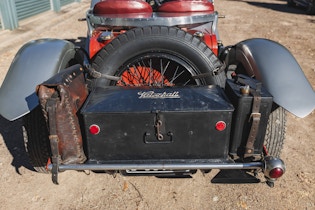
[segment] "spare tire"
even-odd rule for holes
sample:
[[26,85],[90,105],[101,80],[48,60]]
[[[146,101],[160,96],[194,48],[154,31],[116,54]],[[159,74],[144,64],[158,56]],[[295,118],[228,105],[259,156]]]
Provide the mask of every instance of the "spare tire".
[[108,44],[93,58],[92,67],[97,71],[107,75],[121,77],[120,81],[111,81],[105,78],[96,79],[95,86],[100,87],[111,85],[130,86],[164,86],[197,85],[202,85],[217,84],[224,88],[225,80],[225,76],[224,72],[214,75],[212,72],[219,69],[222,64],[216,56],[206,44],[198,38],[178,28],[161,26],[150,26],[152,27],[135,28],[130,30],[125,33],[118,36]]

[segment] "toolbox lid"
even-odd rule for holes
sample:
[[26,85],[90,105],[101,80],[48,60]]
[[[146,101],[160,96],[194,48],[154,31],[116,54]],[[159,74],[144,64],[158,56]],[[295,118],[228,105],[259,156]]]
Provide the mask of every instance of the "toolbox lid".
[[233,111],[234,108],[227,98],[223,90],[217,86],[196,86],[174,87],[165,87],[161,88],[151,87],[125,87],[109,86],[104,88],[98,87],[91,92],[81,111],[82,114],[95,113],[115,113],[138,112],[166,112],[170,111],[183,112],[189,111],[189,112],[212,111]]

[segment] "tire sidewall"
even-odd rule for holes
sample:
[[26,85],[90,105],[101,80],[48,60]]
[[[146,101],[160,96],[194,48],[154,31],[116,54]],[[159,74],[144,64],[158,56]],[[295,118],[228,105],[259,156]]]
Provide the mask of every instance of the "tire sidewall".
[[[93,67],[98,71],[104,74],[112,75],[116,75],[119,68],[133,58],[150,53],[163,53],[175,56],[181,59],[192,67],[191,75],[196,75],[202,73],[206,73],[216,68],[217,68],[212,62],[204,51],[208,47],[197,38],[179,29],[171,29],[167,32],[165,32],[166,28],[162,27],[160,31],[152,29],[149,33],[147,28],[139,28],[128,31],[124,34],[120,35],[104,48],[96,57],[93,62]],[[110,81],[103,79],[97,79],[96,86],[110,85]],[[214,83],[213,78],[205,78],[205,83]]]

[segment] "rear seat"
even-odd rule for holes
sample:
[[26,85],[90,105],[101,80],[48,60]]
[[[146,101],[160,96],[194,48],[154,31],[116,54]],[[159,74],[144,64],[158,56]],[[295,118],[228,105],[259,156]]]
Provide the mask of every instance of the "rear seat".
[[152,8],[147,2],[140,0],[104,0],[95,4],[94,8],[93,9],[93,14],[96,15],[120,14],[126,15],[127,14],[136,14],[134,13],[141,14],[145,14],[149,16],[151,16],[152,12],[153,12]]
[[[104,0],[95,4],[93,11],[93,15],[114,15],[114,14],[126,16],[128,14],[140,14],[144,15],[148,17],[152,15],[153,10],[150,4],[145,1],[141,0]],[[157,8],[157,12],[172,13],[181,13],[202,12],[213,12],[214,8],[213,3],[206,0],[172,0],[164,3]]]
[[201,12],[213,12],[214,10],[214,8],[213,3],[212,3],[207,0],[172,0],[174,1],[169,1],[164,3],[159,7],[157,11],[159,12],[176,13],[182,13]]

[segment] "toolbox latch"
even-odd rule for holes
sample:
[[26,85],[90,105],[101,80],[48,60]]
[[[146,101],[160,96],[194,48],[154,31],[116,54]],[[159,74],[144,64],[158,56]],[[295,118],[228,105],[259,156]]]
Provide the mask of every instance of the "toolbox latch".
[[154,137],[150,132],[146,132],[144,136],[144,139],[145,143],[169,143],[173,141],[173,134],[171,131],[167,132],[166,131],[165,124],[165,120],[162,114],[160,114],[157,110],[154,119]]

